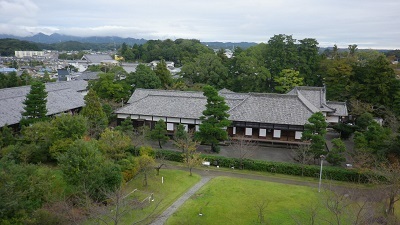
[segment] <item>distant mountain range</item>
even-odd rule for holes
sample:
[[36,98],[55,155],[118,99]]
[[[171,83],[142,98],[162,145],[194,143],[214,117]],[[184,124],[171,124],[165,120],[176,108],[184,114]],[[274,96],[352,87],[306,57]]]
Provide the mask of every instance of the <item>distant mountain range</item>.
[[115,36],[110,36],[102,37],[98,36],[86,37],[82,37],[66,35],[55,33],[48,35],[41,33],[39,33],[32,36],[25,37],[13,36],[15,35],[0,34],[0,39],[6,38],[10,38],[27,41],[38,43],[52,44],[57,43],[69,41],[75,41],[85,43],[111,43],[120,44],[125,43],[129,45],[138,44],[143,44],[147,42],[147,40],[143,39],[127,38],[123,38]]
[[[24,37],[17,36],[4,34],[0,34],[0,39],[10,38],[15,39],[32,42],[39,43],[48,44],[52,44],[64,42],[73,41],[84,43],[93,43],[97,44],[112,43],[119,45],[125,43],[131,46],[135,44],[143,44],[148,41],[144,39],[128,38],[123,38],[116,36],[110,36],[100,37],[102,36],[83,37],[73,36],[54,33],[50,35],[47,35],[43,33],[39,33],[32,36]],[[212,48],[224,48],[231,49],[235,47],[240,47],[244,49],[253,46],[258,43],[252,42],[240,42],[236,43],[232,42],[200,42],[203,44]]]

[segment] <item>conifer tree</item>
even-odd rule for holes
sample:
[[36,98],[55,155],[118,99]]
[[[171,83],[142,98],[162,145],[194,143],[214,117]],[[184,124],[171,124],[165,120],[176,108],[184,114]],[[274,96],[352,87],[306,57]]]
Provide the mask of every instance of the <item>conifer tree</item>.
[[199,117],[202,121],[199,127],[199,132],[195,133],[195,138],[200,141],[206,143],[211,144],[211,150],[215,152],[219,152],[218,144],[220,140],[228,140],[228,135],[226,129],[226,127],[230,125],[229,116],[227,112],[229,110],[229,106],[225,102],[224,98],[218,95],[218,92],[211,86],[208,85],[203,88],[204,94],[207,98],[206,108],[203,112],[203,116]]
[[314,157],[314,159],[320,158],[321,155],[326,155],[325,141],[325,137],[327,125],[324,115],[320,112],[316,112],[318,113],[315,113],[308,119],[308,123],[304,125],[304,131],[302,137],[302,141],[307,141],[311,143],[310,148],[310,150]]
[[47,110],[46,106],[47,100],[47,92],[46,92],[44,83],[38,82],[36,82],[31,85],[31,89],[29,93],[28,93],[24,102],[22,103],[25,105],[24,110],[24,112],[22,112],[22,118],[20,124],[26,126],[27,126],[34,123],[38,121],[42,121],[46,119]]
[[154,71],[155,73],[159,78],[161,82],[161,84],[164,88],[169,87],[171,86],[173,82],[172,81],[172,77],[170,72],[167,68],[167,64],[166,64],[165,60],[161,60],[160,63],[158,63]]
[[165,120],[160,119],[156,124],[153,130],[150,132],[149,137],[152,140],[158,141],[159,147],[162,148],[162,144],[166,143],[168,140],[169,139],[167,135],[166,125],[164,121]]
[[90,89],[87,95],[84,97],[85,101],[85,107],[83,107],[81,114],[87,118],[88,122],[89,132],[92,137],[98,137],[101,132],[107,127],[108,123],[107,115],[104,112],[99,98],[96,93],[93,89]]

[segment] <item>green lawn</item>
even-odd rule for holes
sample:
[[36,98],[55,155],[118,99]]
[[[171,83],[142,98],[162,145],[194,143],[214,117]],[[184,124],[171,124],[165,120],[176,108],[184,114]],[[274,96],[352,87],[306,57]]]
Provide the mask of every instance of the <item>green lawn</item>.
[[[155,201],[153,202],[147,207],[143,209],[134,210],[130,213],[125,216],[121,223],[122,224],[132,224],[136,222],[140,221],[147,217],[149,214],[156,215],[160,214],[189,189],[201,179],[198,175],[189,176],[189,171],[169,170],[160,170],[160,175],[158,176],[153,175],[149,176],[148,186],[144,187],[142,182],[144,177],[139,176],[127,184],[125,188],[128,190],[138,189],[141,196],[147,196],[151,193],[154,193],[154,197]],[[148,220],[144,221],[138,224],[145,224],[150,221]],[[164,176],[164,182],[162,185],[161,180]],[[155,205],[158,205],[156,209],[154,211]]]
[[[258,224],[258,209],[257,205],[265,201],[269,203],[265,211],[265,218],[266,224],[295,224],[294,218],[300,219],[303,224],[309,224],[309,218],[313,207],[318,209],[318,219],[329,219],[332,218],[324,206],[324,200],[327,194],[322,192],[318,193],[316,188],[267,182],[263,181],[233,178],[223,177],[218,177],[213,179],[201,189],[178,210],[166,223],[170,225],[183,224],[241,224]],[[323,220],[318,220],[317,224],[327,224]],[[199,216],[200,211],[203,215]]]

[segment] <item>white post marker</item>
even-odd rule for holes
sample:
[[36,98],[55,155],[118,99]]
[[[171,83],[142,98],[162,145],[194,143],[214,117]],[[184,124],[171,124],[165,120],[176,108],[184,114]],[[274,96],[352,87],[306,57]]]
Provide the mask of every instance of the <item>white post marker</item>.
[[318,192],[320,192],[321,187],[322,175],[323,161],[325,157],[326,156],[322,155],[320,156],[321,162],[320,173],[319,177],[319,181]]
[[162,185],[164,182],[164,178],[162,176]]

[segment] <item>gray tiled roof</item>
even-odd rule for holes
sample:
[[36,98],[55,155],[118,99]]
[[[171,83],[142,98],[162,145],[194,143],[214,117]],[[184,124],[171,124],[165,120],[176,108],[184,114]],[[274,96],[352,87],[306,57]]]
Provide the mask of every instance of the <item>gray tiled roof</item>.
[[[225,101],[230,108],[230,120],[255,122],[272,123],[303,125],[311,115],[312,111],[295,95],[263,94],[258,94],[252,93],[248,94],[234,93],[222,93],[221,95],[225,97]],[[198,119],[202,114],[205,108],[206,99],[201,92],[190,92],[174,91],[137,89],[129,101],[130,104],[120,109],[116,110],[117,114],[147,115],[173,117]]]
[[328,113],[331,115],[338,116],[348,116],[348,112],[346,103],[344,102],[338,102],[328,101],[327,104],[330,108],[334,108],[336,111],[332,113]]
[[307,106],[302,103],[298,96],[292,95],[270,94],[251,94],[244,102],[230,111],[230,120],[235,121],[244,121],[264,123],[286,124],[297,125],[304,125],[308,119],[313,113]]
[[176,97],[204,97],[202,92],[188,91],[182,91],[168,90],[148,89],[142,89],[138,88],[130,98],[127,103],[132,103],[141,99],[149,95],[165,96]]
[[188,118],[197,119],[201,116],[203,111],[205,110],[206,98],[202,96],[198,97],[176,96],[171,97],[167,95],[147,95],[116,111],[116,113],[126,114],[147,115],[173,117]]
[[95,63],[100,64],[102,61],[107,60],[113,60],[111,56],[110,55],[102,54],[85,54],[82,58],[82,59],[86,59],[87,62],[91,63]]
[[[56,82],[46,83],[46,90],[48,91],[64,89],[69,88],[78,92],[81,92],[87,90],[88,84],[88,82],[83,80],[72,80],[74,81]],[[29,93],[29,90],[28,91]]]
[[[64,89],[68,89],[68,88],[78,92],[85,91],[87,88],[88,82],[83,80],[79,80],[81,81],[72,81],[56,82],[46,83],[46,91],[52,91]],[[21,87],[8,88],[0,89],[0,99],[10,98],[15,97],[21,96],[25,96],[29,93],[30,89],[30,86],[19,86]]]
[[[47,115],[51,115],[59,113],[84,106],[84,102],[83,95],[72,89],[68,88],[66,89],[61,89],[48,91],[47,102],[47,108],[48,112]],[[12,96],[5,98],[4,97],[0,98],[0,128],[6,124],[10,125],[19,123],[22,117],[21,113],[23,110],[24,105],[23,103],[25,99],[26,94],[24,95],[18,95]],[[18,88],[20,93],[21,88]],[[28,93],[29,92],[30,88],[28,88]],[[10,90],[11,88],[7,88]]]
[[335,110],[327,106],[326,101],[326,91],[324,87],[316,87],[298,86],[300,87],[296,87],[287,94],[292,94],[301,95],[312,104],[320,111],[327,112],[332,112]]
[[[220,95],[224,97],[226,102],[229,107],[230,120],[235,121],[240,121],[297,125],[304,125],[313,113],[321,111],[332,113],[336,110],[338,114],[342,113],[347,115],[347,109],[345,103],[326,102],[322,88],[308,87],[299,87],[286,94],[236,93],[225,90],[219,91]],[[128,101],[128,105],[114,112],[118,114],[145,115],[199,119],[205,107],[206,100],[202,92],[146,89],[137,89]],[[320,107],[321,103],[323,107]]]
[[69,73],[67,69],[57,69],[57,74],[60,76],[65,75],[69,75]]
[[100,72],[83,72],[79,77],[78,75],[77,80],[94,80],[99,79],[99,76],[98,76]]

